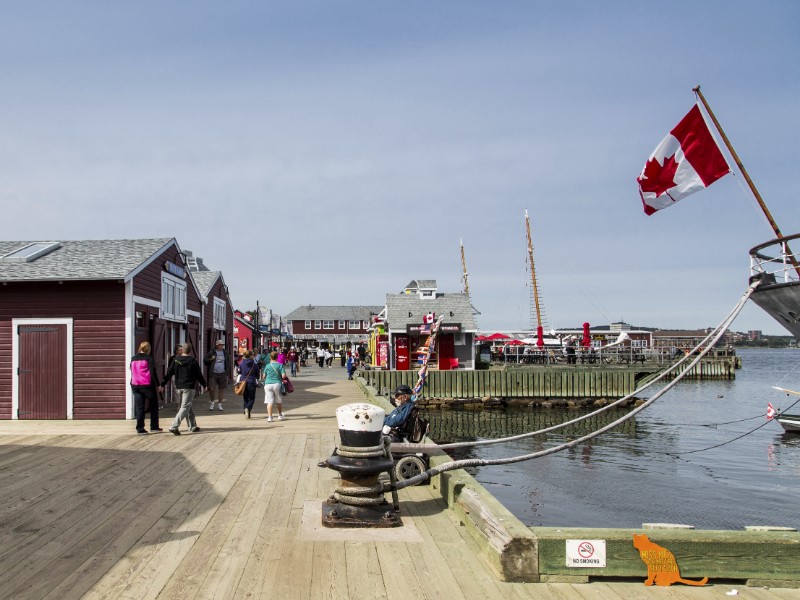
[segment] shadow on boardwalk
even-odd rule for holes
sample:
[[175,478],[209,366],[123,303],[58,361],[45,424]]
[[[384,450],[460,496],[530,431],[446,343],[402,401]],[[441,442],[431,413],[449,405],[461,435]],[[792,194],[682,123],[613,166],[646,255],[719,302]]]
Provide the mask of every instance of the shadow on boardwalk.
[[0,582],[3,597],[44,598],[47,594],[72,595],[87,590],[133,547],[166,548],[198,537],[201,532],[186,515],[202,520],[203,514],[215,510],[223,498],[213,490],[213,483],[179,452],[166,452],[138,444],[130,449],[74,445],[79,439],[72,439],[72,445],[29,445],[5,444],[0,447],[0,483],[2,503],[0,510]]

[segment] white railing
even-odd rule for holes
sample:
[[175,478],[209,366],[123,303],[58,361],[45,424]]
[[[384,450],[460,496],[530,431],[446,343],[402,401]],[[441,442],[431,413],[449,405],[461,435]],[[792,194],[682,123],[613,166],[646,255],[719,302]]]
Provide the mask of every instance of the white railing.
[[[792,253],[791,244],[800,248],[800,234],[775,239],[750,249],[750,265],[751,277],[764,277],[764,283],[784,283],[800,281],[800,255]],[[789,243],[794,240],[793,244]]]
[[[651,348],[635,348],[627,346],[604,349],[602,347],[591,350],[576,348],[575,354],[569,354],[561,349],[549,350],[533,350],[525,353],[523,348],[518,353],[516,347],[501,355],[492,354],[491,363],[547,365],[565,364],[588,365],[633,365],[637,364],[662,365],[668,365],[683,357],[686,351],[675,346]],[[712,350],[711,356],[718,358],[728,358],[734,354],[733,349],[722,349]]]

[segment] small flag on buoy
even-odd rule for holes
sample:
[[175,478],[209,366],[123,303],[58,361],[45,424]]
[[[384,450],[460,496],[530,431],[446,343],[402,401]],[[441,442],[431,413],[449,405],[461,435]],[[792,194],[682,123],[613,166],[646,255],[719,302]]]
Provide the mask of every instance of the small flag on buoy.
[[766,418],[769,420],[773,419],[773,418],[776,414],[776,410],[771,403],[768,403],[766,415]]

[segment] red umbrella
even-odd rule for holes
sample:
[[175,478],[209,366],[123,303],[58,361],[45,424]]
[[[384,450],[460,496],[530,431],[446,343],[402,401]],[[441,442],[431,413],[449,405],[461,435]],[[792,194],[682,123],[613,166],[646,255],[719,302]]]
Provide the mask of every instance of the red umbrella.
[[580,344],[584,347],[588,347],[591,345],[590,330],[590,326],[588,322],[583,322],[583,336]]
[[537,330],[537,340],[536,345],[540,348],[544,346],[543,333],[543,327],[538,325]]
[[510,339],[510,336],[505,335],[501,333],[494,333],[486,337],[486,339],[491,340],[497,340]]
[[517,346],[521,345],[525,345],[525,341],[524,343],[523,341],[514,339],[514,340],[509,341],[506,345]]

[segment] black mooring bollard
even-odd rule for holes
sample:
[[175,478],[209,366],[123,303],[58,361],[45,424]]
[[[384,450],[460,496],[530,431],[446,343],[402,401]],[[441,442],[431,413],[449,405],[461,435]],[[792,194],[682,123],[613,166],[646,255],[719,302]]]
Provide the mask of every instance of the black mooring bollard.
[[339,407],[336,412],[341,444],[325,462],[328,467],[340,473],[341,485],[330,498],[322,503],[322,525],[328,527],[370,527],[370,528],[402,526],[398,511],[397,493],[393,491],[393,504],[389,504],[384,497],[383,487],[378,478],[381,473],[388,472],[391,483],[395,483],[394,466],[392,458],[382,433],[385,410],[373,405],[356,403]]

